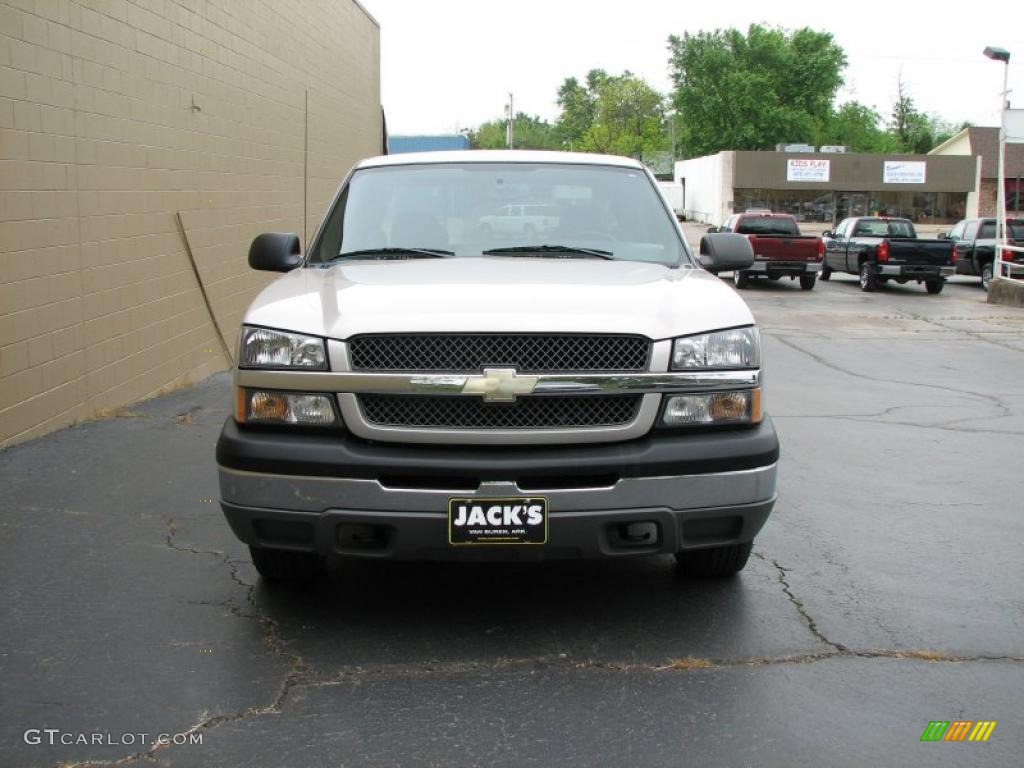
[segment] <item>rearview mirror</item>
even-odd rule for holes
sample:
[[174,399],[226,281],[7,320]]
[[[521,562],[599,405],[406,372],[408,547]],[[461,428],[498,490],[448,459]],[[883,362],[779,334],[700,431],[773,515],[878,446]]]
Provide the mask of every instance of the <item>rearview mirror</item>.
[[290,271],[299,265],[302,261],[301,247],[298,235],[291,233],[264,233],[254,239],[249,249],[248,260],[249,266],[255,270],[286,272]]
[[749,268],[754,263],[754,251],[749,239],[744,235],[733,233],[719,233],[706,234],[700,241],[699,259],[703,267],[716,275],[720,271],[726,271]]

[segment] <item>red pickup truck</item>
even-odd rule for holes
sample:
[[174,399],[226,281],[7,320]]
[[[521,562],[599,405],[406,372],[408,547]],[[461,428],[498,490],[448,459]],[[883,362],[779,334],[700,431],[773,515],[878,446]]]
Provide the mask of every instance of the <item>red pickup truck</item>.
[[751,278],[764,276],[775,281],[786,275],[791,279],[798,278],[802,289],[812,290],[821,267],[825,249],[823,240],[819,236],[801,235],[795,218],[787,214],[760,212],[738,214],[731,216],[722,227],[708,230],[718,232],[731,232],[747,235],[755,254],[755,261],[750,269],[733,271],[734,284],[738,289],[747,287]]

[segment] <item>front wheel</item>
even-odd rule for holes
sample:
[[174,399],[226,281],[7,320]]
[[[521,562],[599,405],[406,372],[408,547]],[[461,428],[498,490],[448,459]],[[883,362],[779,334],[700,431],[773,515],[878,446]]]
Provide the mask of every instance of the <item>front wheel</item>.
[[323,569],[324,563],[324,558],[312,553],[273,549],[250,546],[250,552],[254,566],[261,576],[269,581],[294,582],[312,581]]
[[981,275],[981,285],[986,292],[989,290],[991,282],[993,278],[993,264],[990,262],[982,266]]
[[816,275],[812,274],[805,274],[799,276],[800,285],[802,290],[811,290],[814,288],[816,281]]
[[928,293],[933,295],[941,293],[945,284],[945,279],[938,278],[940,279],[929,280],[925,281],[925,286]]
[[872,292],[876,290],[878,286],[878,279],[872,268],[872,264],[868,261],[865,261],[860,264],[859,279],[860,287],[863,292]]
[[820,279],[823,281],[829,281],[833,271],[827,264],[823,264],[820,274]]
[[685,575],[700,578],[717,578],[731,576],[740,571],[745,567],[752,549],[752,542],[715,547],[676,553],[677,566]]
[[733,273],[733,281],[736,288],[741,289],[747,288],[749,285],[750,278],[747,272],[742,270],[735,270]]

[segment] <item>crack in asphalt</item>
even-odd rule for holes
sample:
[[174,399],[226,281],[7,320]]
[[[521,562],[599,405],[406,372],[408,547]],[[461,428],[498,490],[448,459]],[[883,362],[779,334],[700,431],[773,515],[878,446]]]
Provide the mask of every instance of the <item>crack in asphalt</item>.
[[846,646],[830,639],[819,629],[815,621],[808,612],[803,602],[795,596],[790,585],[786,579],[786,575],[789,570],[780,564],[777,560],[769,558],[761,553],[755,551],[752,555],[776,568],[778,583],[782,586],[782,590],[800,615],[811,633],[821,642],[829,646],[838,654],[850,652]]
[[[162,516],[166,527],[165,540],[166,546],[175,551],[193,555],[215,556],[228,568],[231,579],[245,590],[245,602],[253,608],[251,612],[244,611],[231,599],[223,601],[193,601],[189,604],[222,607],[238,618],[255,621],[263,627],[263,642],[274,656],[285,657],[289,660],[288,670],[273,700],[267,705],[260,707],[251,707],[242,711],[212,716],[203,713],[202,719],[175,735],[188,736],[215,728],[223,724],[260,716],[280,713],[292,690],[309,676],[309,669],[302,657],[289,651],[286,642],[281,638],[279,622],[259,611],[255,603],[256,584],[247,582],[239,575],[239,567],[247,562],[231,559],[225,552],[184,546],[176,542],[177,527],[173,518]],[[55,768],[109,768],[126,765],[139,760],[155,761],[155,753],[175,745],[169,742],[151,745],[149,749],[131,754],[116,760],[61,762]]]
[[[1024,349],[991,338],[985,333],[971,330],[952,327],[939,322],[939,318],[930,318],[901,309],[897,311],[905,316],[954,333],[968,336],[1017,353],[1024,353]],[[944,319],[955,321],[959,320],[972,321],[976,318],[958,317],[949,317]],[[986,320],[999,319],[1020,319],[1015,316],[994,318],[982,318]],[[991,333],[1012,333],[1015,331],[992,331]]]
[[[926,388],[975,398],[993,404],[1002,411],[1001,415],[1008,416],[1013,415],[1012,408],[997,396],[980,392],[941,385],[878,377],[854,371],[832,362],[817,354],[795,343],[784,335],[773,335],[772,337],[784,345],[804,355],[818,364],[846,375],[868,381],[893,384],[918,388]],[[887,422],[886,423],[898,424],[901,422]],[[909,424],[913,426],[923,426],[918,424]]]
[[[619,672],[687,673],[744,667],[768,667],[795,664],[808,664],[839,658],[884,659],[924,661],[931,663],[1024,662],[1024,656],[1000,655],[956,655],[930,650],[853,649],[826,636],[800,599],[795,595],[786,575],[791,570],[758,551],[752,555],[775,568],[777,582],[813,636],[829,649],[821,652],[769,657],[750,657],[739,659],[678,659],[662,664],[573,659],[566,653],[482,661],[459,661],[363,666],[337,670],[331,675],[322,675],[298,654],[289,651],[281,635],[281,624],[258,609],[255,600],[256,584],[243,581],[237,570],[248,561],[233,560],[221,550],[208,550],[179,545],[175,540],[176,528],[173,518],[164,517],[167,531],[166,544],[170,549],[187,554],[217,557],[228,569],[233,581],[246,590],[245,602],[253,608],[251,612],[244,611],[231,599],[223,601],[195,601],[191,604],[223,607],[235,616],[260,623],[263,628],[263,641],[273,655],[289,658],[289,667],[273,700],[267,705],[214,716],[207,715],[180,733],[186,737],[230,723],[282,712],[293,691],[299,688],[315,689],[341,685],[366,679],[423,677],[444,674],[462,674],[528,667]],[[176,744],[170,743],[153,744],[148,750],[137,752],[115,760],[94,760],[56,763],[56,768],[114,768],[142,760],[156,763],[156,753]]]

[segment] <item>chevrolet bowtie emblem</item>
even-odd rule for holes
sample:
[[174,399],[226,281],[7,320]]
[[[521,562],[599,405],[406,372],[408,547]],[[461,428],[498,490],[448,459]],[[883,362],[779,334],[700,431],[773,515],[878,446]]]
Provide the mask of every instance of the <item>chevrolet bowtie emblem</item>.
[[462,394],[481,394],[485,402],[514,402],[518,395],[526,395],[533,392],[538,380],[538,376],[518,376],[515,369],[484,369],[483,376],[474,376],[468,377],[462,389]]

